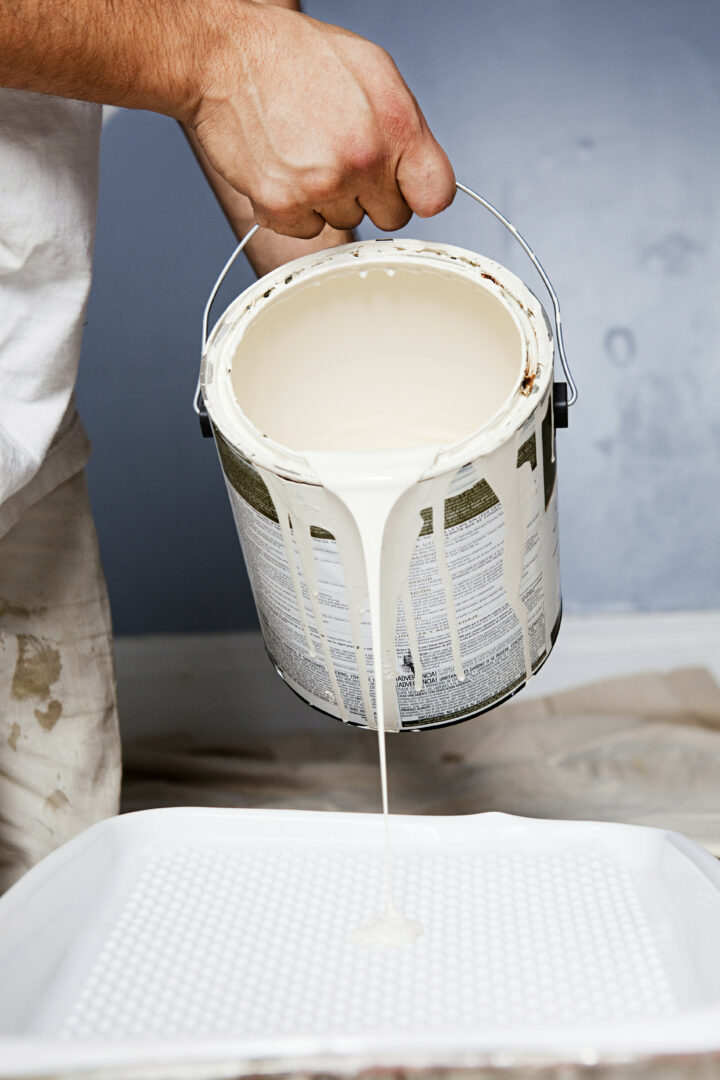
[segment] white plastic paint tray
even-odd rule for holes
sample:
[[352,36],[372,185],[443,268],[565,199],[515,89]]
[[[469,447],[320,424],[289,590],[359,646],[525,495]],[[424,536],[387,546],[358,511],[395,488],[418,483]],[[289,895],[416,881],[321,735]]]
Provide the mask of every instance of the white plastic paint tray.
[[633,826],[530,820],[495,814],[451,818],[396,817],[391,827],[398,906],[426,927],[419,942],[395,950],[354,943],[351,931],[382,911],[384,893],[383,830],[381,817],[351,814],[170,808],[128,815],[96,825],[42,862],[0,901],[0,1076],[92,1068],[116,1069],[156,1061],[253,1063],[335,1055],[402,1064],[470,1052],[497,1061],[535,1054],[563,1061],[720,1048],[720,867],[706,852],[677,834]]

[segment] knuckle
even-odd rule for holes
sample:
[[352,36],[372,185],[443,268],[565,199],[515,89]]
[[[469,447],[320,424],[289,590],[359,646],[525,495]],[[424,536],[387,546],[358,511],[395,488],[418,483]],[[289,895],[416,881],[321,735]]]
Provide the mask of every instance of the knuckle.
[[344,154],[344,164],[347,172],[354,175],[366,176],[375,173],[384,166],[385,160],[384,148],[379,138],[373,133],[362,138],[357,138],[346,147]]
[[394,88],[383,96],[380,117],[383,129],[393,145],[404,146],[420,134],[422,127],[419,111],[414,100],[404,86],[400,85]]
[[315,169],[307,178],[303,186],[305,196],[308,202],[314,206],[320,203],[334,200],[342,187],[344,178],[341,168],[332,166]]
[[299,199],[303,204],[314,207],[317,203],[326,202],[336,199],[343,184],[344,178],[342,168],[338,161],[324,164],[317,164],[305,172],[301,179],[301,185],[299,191]]
[[256,203],[256,212],[261,214],[268,220],[275,221],[292,216],[293,210],[293,200],[290,194],[282,185],[266,185]]

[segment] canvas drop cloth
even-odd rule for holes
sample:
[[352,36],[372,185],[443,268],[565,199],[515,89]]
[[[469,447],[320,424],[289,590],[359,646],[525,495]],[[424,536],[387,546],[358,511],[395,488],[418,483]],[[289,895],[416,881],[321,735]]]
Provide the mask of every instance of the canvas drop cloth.
[[[517,698],[482,717],[438,731],[388,736],[390,810],[397,813],[463,814],[494,810],[535,817],[607,820],[669,828],[688,835],[720,856],[720,689],[706,669],[682,669],[668,674],[648,673],[614,679],[538,699]],[[176,805],[200,805],[358,811],[377,811],[381,807],[376,734],[329,721],[323,734],[300,733],[272,739],[243,739],[240,721],[237,740],[223,745],[203,738],[201,716],[195,733],[131,740],[125,747],[124,811]]]

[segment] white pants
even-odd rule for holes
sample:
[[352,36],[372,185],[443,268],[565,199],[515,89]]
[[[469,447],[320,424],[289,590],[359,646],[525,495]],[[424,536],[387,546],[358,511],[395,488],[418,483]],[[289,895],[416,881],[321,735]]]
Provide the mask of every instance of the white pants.
[[121,769],[109,605],[83,471],[31,506],[0,542],[0,893],[42,857],[91,824],[118,812]]

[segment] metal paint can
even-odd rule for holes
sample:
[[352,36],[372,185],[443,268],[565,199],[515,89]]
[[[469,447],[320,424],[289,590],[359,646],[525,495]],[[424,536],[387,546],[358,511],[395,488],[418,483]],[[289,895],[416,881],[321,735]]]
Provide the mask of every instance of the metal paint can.
[[[351,526],[311,470],[300,449],[292,447],[292,408],[284,407],[282,423],[273,430],[273,401],[302,385],[306,401],[321,403],[332,372],[320,363],[306,364],[312,335],[331,322],[340,301],[347,306],[346,332],[361,337],[366,358],[374,340],[372,305],[360,300],[353,320],[354,296],[363,297],[367,280],[390,282],[405,322],[389,342],[386,319],[381,344],[390,360],[399,347],[425,349],[431,332],[437,353],[446,336],[450,351],[457,327],[449,321],[444,335],[441,320],[453,318],[455,296],[472,301],[472,331],[493,339],[484,352],[498,358],[497,398],[486,421],[449,447],[441,447],[428,482],[444,480],[443,518],[428,500],[417,537],[409,537],[411,557],[408,587],[398,601],[395,640],[389,659],[395,673],[395,700],[386,704],[386,730],[414,731],[459,722],[489,710],[516,693],[548,658],[561,622],[555,436],[577,394],[565,361],[557,296],[527,243],[490,203],[459,185],[509,227],[538,269],[552,296],[558,347],[568,383],[553,382],[554,343],[549,321],[537,298],[512,272],[487,258],[449,245],[407,240],[364,241],[297,259],[258,281],[231,303],[207,337],[208,312],[221,281],[251,234],[241,243],[219,278],[206,309],[196,411],[209,414],[268,654],[283,680],[310,705],[345,722],[370,727],[373,668],[366,585]],[[303,515],[289,518],[273,495],[278,477],[291,487]],[[342,339],[321,342],[327,357],[344,348]],[[296,362],[287,361],[305,339]],[[348,391],[363,396],[359,382]],[[456,386],[458,408],[464,391]]]

